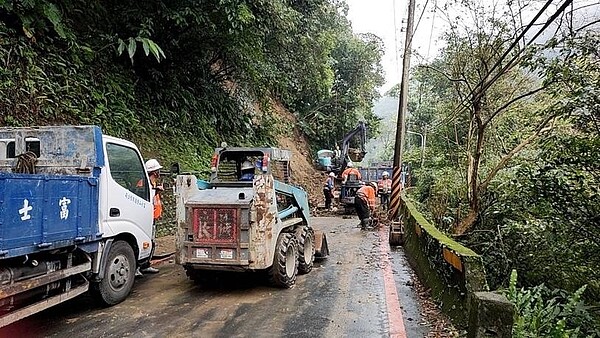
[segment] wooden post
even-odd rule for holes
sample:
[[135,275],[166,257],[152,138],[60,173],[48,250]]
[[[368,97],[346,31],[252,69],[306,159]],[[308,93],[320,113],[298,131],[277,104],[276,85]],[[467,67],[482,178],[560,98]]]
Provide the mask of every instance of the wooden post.
[[402,186],[401,182],[402,178],[402,153],[404,149],[405,131],[405,120],[407,109],[408,85],[411,49],[413,34],[413,27],[415,4],[415,0],[409,0],[408,17],[406,32],[406,38],[403,59],[403,67],[399,100],[398,114],[394,158],[394,170],[392,178],[392,190],[390,204],[390,208],[391,212],[389,216],[391,220],[397,219],[401,200],[400,197]]

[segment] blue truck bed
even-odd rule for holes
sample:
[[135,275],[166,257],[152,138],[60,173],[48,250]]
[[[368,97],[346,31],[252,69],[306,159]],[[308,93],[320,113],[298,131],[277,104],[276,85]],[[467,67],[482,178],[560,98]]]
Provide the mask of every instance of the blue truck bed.
[[[89,250],[94,250],[100,239],[98,219],[99,207],[99,172],[104,163],[102,148],[102,136],[99,128],[92,126],[78,127],[1,128],[0,139],[16,143],[15,154],[9,154],[0,159],[0,259],[4,259],[69,246],[86,244]],[[24,145],[32,139],[39,143],[39,151],[37,165],[38,173],[26,174],[13,172],[18,155],[25,151]]]
[[382,176],[383,172],[388,172],[390,178],[392,178],[393,172],[394,171],[392,167],[369,167],[365,168],[359,168],[360,173],[361,171],[362,180],[366,182],[376,182],[382,179]]
[[85,243],[99,239],[98,220],[98,201],[99,195],[98,178],[92,177],[19,174],[8,174],[0,173],[0,259],[34,253],[43,250]]

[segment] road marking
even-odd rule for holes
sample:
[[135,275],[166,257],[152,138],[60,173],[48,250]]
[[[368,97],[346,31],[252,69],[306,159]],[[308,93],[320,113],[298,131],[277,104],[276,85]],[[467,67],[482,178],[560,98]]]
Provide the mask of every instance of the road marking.
[[381,227],[379,231],[379,243],[382,260],[385,296],[390,333],[390,337],[395,338],[407,338],[406,334],[402,313],[395,281],[393,274],[392,263],[389,255],[390,253],[389,244],[386,239],[388,234],[387,227]]

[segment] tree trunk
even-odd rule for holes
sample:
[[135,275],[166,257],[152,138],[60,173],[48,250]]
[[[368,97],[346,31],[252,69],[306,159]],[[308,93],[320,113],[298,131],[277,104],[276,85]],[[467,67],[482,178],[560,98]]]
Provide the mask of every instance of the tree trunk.
[[484,138],[485,126],[482,122],[481,115],[481,102],[477,99],[473,104],[473,109],[472,122],[475,126],[476,142],[474,151],[468,153],[469,158],[469,162],[467,180],[468,187],[467,194],[469,205],[469,211],[466,217],[461,220],[459,224],[455,227],[454,232],[457,235],[461,235],[470,230],[473,226],[478,216],[480,207],[480,194],[478,181],[479,170],[484,143]]

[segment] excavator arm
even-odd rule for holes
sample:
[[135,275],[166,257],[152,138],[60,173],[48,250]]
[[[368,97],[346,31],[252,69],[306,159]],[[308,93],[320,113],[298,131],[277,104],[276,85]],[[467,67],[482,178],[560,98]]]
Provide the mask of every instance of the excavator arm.
[[[366,153],[365,149],[367,128],[363,121],[359,121],[357,127],[352,130],[345,135],[341,141],[342,145],[341,152],[342,163],[339,172],[343,172],[346,168],[349,160],[360,162],[363,158]],[[355,136],[359,136],[359,149],[355,152],[351,154],[350,142]]]

